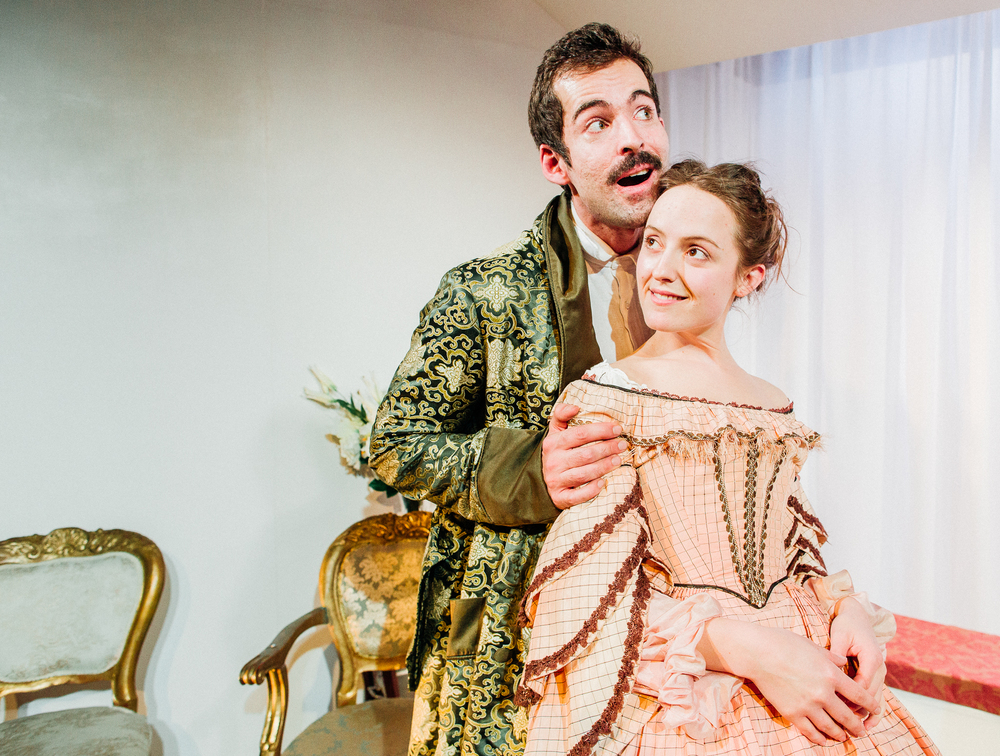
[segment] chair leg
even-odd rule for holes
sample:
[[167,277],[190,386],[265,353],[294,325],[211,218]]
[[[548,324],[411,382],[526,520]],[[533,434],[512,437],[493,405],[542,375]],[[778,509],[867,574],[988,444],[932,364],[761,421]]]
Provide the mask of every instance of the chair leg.
[[287,711],[287,692],[288,678],[287,667],[283,665],[278,669],[268,670],[267,682],[268,686],[268,708],[260,744],[260,756],[280,756],[283,732]]
[[398,682],[395,670],[386,671],[366,671],[362,673],[362,678],[364,690],[364,700],[368,701],[383,698],[396,698],[400,696]]

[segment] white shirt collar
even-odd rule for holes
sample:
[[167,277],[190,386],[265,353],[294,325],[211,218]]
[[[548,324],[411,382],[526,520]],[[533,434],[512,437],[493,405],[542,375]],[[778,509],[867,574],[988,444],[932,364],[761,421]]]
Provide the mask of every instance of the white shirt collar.
[[575,205],[571,202],[572,215],[579,239],[584,252],[599,261],[604,262],[613,259],[617,256],[611,248],[601,239],[589,229],[579,216],[576,210]]

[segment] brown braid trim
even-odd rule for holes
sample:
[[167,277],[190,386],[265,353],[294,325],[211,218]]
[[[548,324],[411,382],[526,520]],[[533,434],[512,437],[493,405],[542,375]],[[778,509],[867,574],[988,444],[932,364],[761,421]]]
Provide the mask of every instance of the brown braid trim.
[[523,678],[536,678],[565,665],[576,651],[586,645],[590,636],[598,630],[598,623],[606,618],[611,608],[615,605],[617,596],[626,589],[628,581],[637,569],[644,575],[640,567],[642,559],[646,556],[649,538],[646,531],[641,531],[637,544],[622,565],[616,572],[614,580],[608,587],[608,591],[601,599],[598,606],[574,636],[558,650],[547,656],[526,665]]
[[828,574],[824,567],[806,563],[796,565],[792,574],[797,578],[801,573],[808,576],[827,577]]
[[613,724],[617,721],[622,709],[625,695],[630,690],[636,664],[639,658],[640,648],[645,627],[645,615],[651,593],[649,580],[640,568],[634,594],[634,602],[624,645],[625,651],[614,689],[608,704],[597,721],[592,727],[569,752],[568,756],[589,756],[599,738],[610,734]]
[[529,708],[542,699],[542,696],[526,685],[522,679],[514,695],[513,701],[515,705],[520,707]]
[[795,547],[809,554],[817,561],[825,566],[821,556],[819,550],[816,546],[803,536],[800,536],[795,543]]
[[600,383],[595,374],[588,372],[581,377],[582,381],[633,393],[651,395],[679,401],[693,402],[714,405],[769,412],[777,414],[791,414],[795,405],[791,402],[783,408],[769,409],[759,406],[712,400],[701,398],[684,396],[645,387],[623,387],[611,384]]
[[800,503],[795,496],[790,495],[787,502],[787,506],[801,518],[806,524],[815,529],[822,535],[824,539],[828,538],[827,532],[818,518],[806,510]]
[[801,535],[800,534],[800,528],[809,527],[804,525],[797,519],[793,518],[793,522],[792,526],[784,540],[784,548],[786,551],[790,549],[795,541],[796,537],[806,537]]
[[637,472],[636,481],[632,489],[622,503],[618,504],[612,512],[564,554],[535,576],[526,590],[518,612],[518,622],[520,627],[528,627],[531,623],[527,610],[531,596],[541,584],[551,579],[554,574],[567,570],[577,562],[582,555],[592,550],[603,535],[612,534],[615,526],[621,522],[630,510],[638,508],[648,528],[648,516],[641,505],[642,495]]
[[797,532],[798,528],[798,522],[799,521],[795,520],[791,528],[785,538],[783,544],[786,551],[791,547],[794,538]]

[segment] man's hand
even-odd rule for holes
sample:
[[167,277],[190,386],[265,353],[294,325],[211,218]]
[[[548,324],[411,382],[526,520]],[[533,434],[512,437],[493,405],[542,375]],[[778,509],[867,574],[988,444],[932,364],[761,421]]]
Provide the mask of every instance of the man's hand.
[[578,407],[557,403],[553,408],[549,423],[549,429],[542,445],[542,464],[543,476],[551,498],[557,508],[565,509],[593,498],[603,489],[603,476],[618,467],[622,461],[620,453],[629,447],[624,440],[616,438],[623,432],[621,426],[608,422],[579,425],[570,428],[568,423],[579,411]]

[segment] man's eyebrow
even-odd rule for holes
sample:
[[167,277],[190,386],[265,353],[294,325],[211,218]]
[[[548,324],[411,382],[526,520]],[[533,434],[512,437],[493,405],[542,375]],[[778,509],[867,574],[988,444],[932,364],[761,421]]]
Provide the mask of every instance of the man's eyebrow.
[[[584,102],[577,108],[573,115],[574,121],[585,111],[593,107],[604,106],[610,106],[610,103],[602,99],[595,99]],[[633,102],[640,97],[645,97],[653,101],[653,96],[649,91],[642,89],[637,89],[630,94],[629,103]]]
[[602,106],[610,106],[610,103],[602,99],[593,99],[582,104],[577,108],[573,115],[573,120],[577,119],[581,113],[593,107]]

